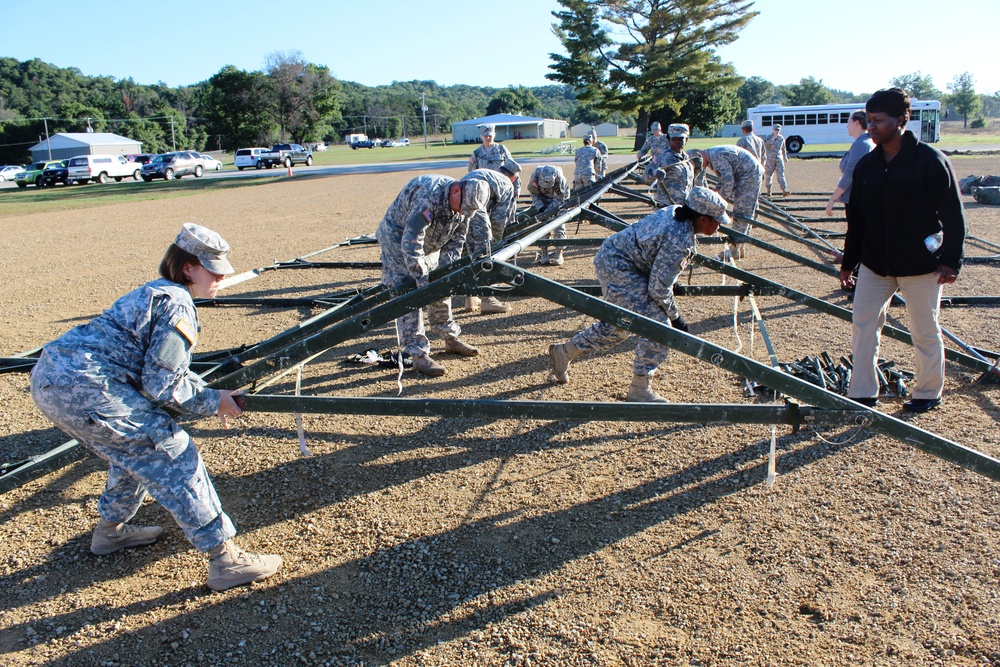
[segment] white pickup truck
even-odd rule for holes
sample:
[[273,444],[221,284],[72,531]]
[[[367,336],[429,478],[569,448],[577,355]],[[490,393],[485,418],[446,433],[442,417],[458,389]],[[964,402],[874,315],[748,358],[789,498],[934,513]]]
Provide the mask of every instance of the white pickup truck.
[[92,181],[100,183],[107,183],[112,177],[117,183],[128,177],[139,180],[141,173],[141,167],[139,163],[127,160],[123,155],[98,155],[82,155],[71,158],[67,164],[68,171],[67,180],[83,184]]

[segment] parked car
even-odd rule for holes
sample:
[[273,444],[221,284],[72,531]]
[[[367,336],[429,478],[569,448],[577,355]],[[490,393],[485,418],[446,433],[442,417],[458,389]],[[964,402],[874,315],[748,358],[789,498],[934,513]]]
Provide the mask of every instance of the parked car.
[[59,184],[68,185],[74,182],[68,178],[68,166],[69,160],[62,160],[57,166],[49,167],[45,169],[40,177],[40,186],[45,187],[51,187]]
[[204,163],[188,151],[178,151],[155,156],[151,162],[142,166],[141,171],[141,178],[146,182],[150,182],[156,178],[162,178],[168,180],[178,179],[186,175],[193,175],[199,178],[204,174]]
[[154,156],[153,154],[126,154],[125,157],[128,160],[136,162],[141,165],[146,164],[150,162]]
[[16,174],[24,171],[24,167],[19,165],[5,165],[0,168],[0,183],[13,179]]
[[293,144],[283,143],[281,144],[275,144],[270,151],[265,151],[260,154],[260,159],[265,167],[270,168],[280,165],[287,168],[297,164],[304,164],[311,167],[313,160],[312,153],[299,144]]
[[124,178],[132,178],[137,181],[141,174],[141,164],[128,160],[124,155],[96,154],[92,155],[80,155],[69,159],[69,179],[84,184],[92,181],[103,184],[112,179],[120,183]]
[[264,165],[260,158],[261,153],[269,151],[267,148],[259,147],[251,147],[249,148],[242,148],[237,150],[234,157],[234,163],[238,170],[242,170],[249,167],[253,167],[260,170]]
[[399,139],[395,140],[395,145],[398,146],[410,146],[410,140],[407,138],[401,138],[403,139]]
[[351,143],[351,148],[355,150],[361,148],[374,148],[376,145],[375,141],[371,140],[362,140]]
[[20,188],[24,188],[30,184],[34,184],[38,187],[44,187],[39,178],[42,174],[44,169],[58,165],[61,161],[55,160],[47,161],[32,163],[21,172],[15,174],[14,180],[16,185]]
[[388,139],[386,139],[382,141],[381,146],[384,147],[393,147],[397,145],[394,140]]
[[202,161],[206,171],[222,171],[222,162],[219,160],[209,155],[197,153],[192,151],[192,153]]

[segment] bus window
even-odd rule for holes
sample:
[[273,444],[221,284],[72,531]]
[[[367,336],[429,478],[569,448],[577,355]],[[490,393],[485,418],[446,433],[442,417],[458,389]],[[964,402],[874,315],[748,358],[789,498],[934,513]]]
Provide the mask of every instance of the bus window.
[[849,123],[851,112],[842,112],[840,115],[840,123],[845,124]]
[[805,118],[805,114],[795,114],[793,124],[798,125],[806,125]]
[[772,125],[772,117],[770,116],[762,116],[760,121],[762,126],[768,126]]
[[823,125],[828,123],[828,113],[818,113],[817,116],[817,123]]
[[806,124],[809,125],[816,125],[817,123],[817,114],[807,114],[806,117]]

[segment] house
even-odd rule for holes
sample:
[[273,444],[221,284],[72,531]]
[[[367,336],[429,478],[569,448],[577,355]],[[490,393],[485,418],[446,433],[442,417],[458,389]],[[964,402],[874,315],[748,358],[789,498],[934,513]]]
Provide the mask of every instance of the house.
[[510,114],[495,114],[489,116],[458,122],[452,124],[453,143],[471,143],[480,141],[479,126],[485,124],[493,125],[496,129],[496,140],[539,138],[566,138],[569,133],[567,121],[532,117]]
[[87,154],[138,154],[142,152],[140,142],[112,133],[88,133],[58,133],[51,136],[49,140],[40,142],[29,149],[33,161],[44,161],[49,160],[49,150],[51,147],[51,159],[60,160]]
[[581,138],[593,129],[596,131],[598,137],[605,137],[618,136],[619,132],[619,125],[612,123],[607,122],[596,125],[592,125],[587,123],[580,123],[570,128],[571,136],[575,138]]

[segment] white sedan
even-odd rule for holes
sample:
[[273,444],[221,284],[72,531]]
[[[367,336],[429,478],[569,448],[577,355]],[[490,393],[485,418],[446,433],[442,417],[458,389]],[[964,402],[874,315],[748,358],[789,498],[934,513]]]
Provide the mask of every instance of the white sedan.
[[208,155],[203,154],[199,154],[199,159],[203,162],[205,171],[221,171],[223,167],[222,162]]
[[4,166],[0,167],[0,183],[4,182],[7,180],[13,180],[14,175],[25,170],[22,166],[8,165]]

